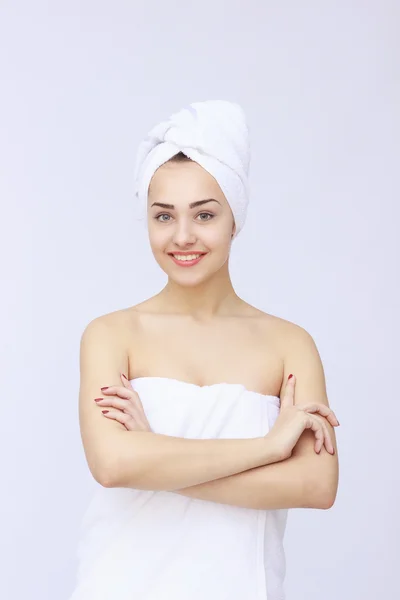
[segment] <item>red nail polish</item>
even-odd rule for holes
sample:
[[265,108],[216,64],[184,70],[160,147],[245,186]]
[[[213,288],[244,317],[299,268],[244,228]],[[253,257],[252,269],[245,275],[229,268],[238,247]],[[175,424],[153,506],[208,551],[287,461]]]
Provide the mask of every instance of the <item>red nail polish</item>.
[[293,376],[293,374],[291,374],[288,376],[288,380],[290,380]]
[[127,379],[126,375],[123,373],[122,372],[122,376],[126,379]]
[[109,412],[108,410],[102,410],[102,413],[105,414]]
[[108,389],[109,386],[104,387],[100,388],[102,392],[103,391],[105,390]]
[[97,398],[93,400],[96,402],[100,401],[104,398]]

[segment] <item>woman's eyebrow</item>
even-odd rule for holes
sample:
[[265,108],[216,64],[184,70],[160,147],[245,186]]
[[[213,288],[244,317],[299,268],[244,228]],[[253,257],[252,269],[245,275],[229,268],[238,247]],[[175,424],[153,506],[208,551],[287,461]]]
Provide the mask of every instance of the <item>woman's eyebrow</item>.
[[[217,200],[212,198],[209,199],[199,200],[189,204],[189,208],[194,208],[204,204],[212,201],[220,204],[221,203]],[[151,206],[151,207],[155,206],[159,206],[163,208],[170,209],[175,209],[175,207],[173,204],[169,204],[157,202],[154,202]]]

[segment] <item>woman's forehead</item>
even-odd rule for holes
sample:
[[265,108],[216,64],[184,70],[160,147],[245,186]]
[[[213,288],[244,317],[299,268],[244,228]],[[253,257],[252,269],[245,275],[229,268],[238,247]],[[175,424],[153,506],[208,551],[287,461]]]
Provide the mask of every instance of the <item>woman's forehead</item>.
[[218,183],[212,175],[199,166],[199,169],[171,169],[167,168],[162,171],[162,166],[156,171],[149,185],[148,200],[148,205],[156,201],[165,202],[171,204],[175,202],[180,204],[183,202],[188,205],[193,202],[207,198],[214,198],[222,205],[226,201],[222,191]]

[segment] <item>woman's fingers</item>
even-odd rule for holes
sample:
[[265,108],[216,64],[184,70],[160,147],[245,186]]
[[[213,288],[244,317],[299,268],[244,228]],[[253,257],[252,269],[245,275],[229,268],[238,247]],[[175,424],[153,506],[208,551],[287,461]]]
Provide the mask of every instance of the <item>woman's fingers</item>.
[[95,399],[96,403],[101,406],[108,406],[112,407],[117,408],[123,411],[128,411],[132,407],[132,403],[127,400],[121,399],[115,396],[110,397]]
[[315,438],[315,444],[314,448],[316,453],[320,453],[322,446],[324,442],[324,432],[320,424],[314,419],[312,415],[308,415],[306,423],[305,429],[310,429],[314,432]]
[[310,426],[309,428],[314,432],[315,436],[315,451],[319,454],[323,445],[324,445],[324,432],[321,426],[319,426],[317,422],[312,419],[310,421]]
[[287,381],[284,393],[282,398],[281,399],[280,408],[282,409],[294,405],[294,399],[295,383],[296,379],[294,375],[292,375]]
[[105,398],[101,400],[96,400],[97,404],[103,407],[112,407],[121,411],[137,421],[138,425],[144,428],[147,424],[147,420],[144,415],[140,411],[132,402],[113,396],[114,397]]
[[101,392],[105,395],[117,395],[124,399],[132,399],[136,393],[134,389],[132,388],[130,389],[123,386],[110,386],[102,388],[101,387]]
[[149,431],[151,429],[144,410],[141,400],[139,396],[135,391],[130,381],[126,378],[124,374],[121,373],[121,379],[123,383],[124,386],[134,391],[136,404],[138,406],[140,414],[141,414],[143,419],[148,427]]
[[142,418],[147,425],[150,430],[150,426],[149,424],[144,410],[143,405],[139,396],[135,391],[135,398],[134,403],[135,401],[135,406],[137,409]]
[[332,426],[335,427],[340,425],[338,420],[336,416],[332,410],[327,406],[323,404],[319,403],[313,403],[305,405],[299,405],[299,408],[307,412],[312,413],[318,412],[329,421]]
[[[301,405],[298,407],[308,412],[313,413],[317,412],[326,418],[333,427],[341,425],[332,409],[324,404],[320,403],[311,403],[303,406]],[[281,400],[281,409],[289,406],[294,405],[294,399],[296,379],[295,375],[292,375],[287,381],[285,391]]]
[[139,416],[132,416],[132,414],[126,413],[120,410],[116,409],[107,409],[102,411],[103,415],[108,418],[113,419],[121,423],[125,426],[127,430],[131,431],[138,430],[148,431],[147,425],[143,421]]
[[316,452],[320,453],[322,446],[325,445],[326,449],[329,453],[334,454],[335,450],[331,439],[330,434],[323,417],[318,417],[320,416],[314,414],[306,413],[307,417],[306,428],[310,428],[315,434],[316,440],[315,448]]
[[144,421],[150,431],[150,425],[145,414],[142,403],[136,391],[132,387],[129,381],[123,378],[121,373],[121,378],[124,384],[125,385],[119,386],[109,386],[106,388],[101,388],[101,390],[104,395],[117,396],[130,402],[133,407],[133,413],[139,415],[142,421]]
[[103,415],[108,418],[113,419],[123,424],[128,430],[130,421],[133,421],[133,417],[130,415],[119,410],[107,409],[103,409],[105,410],[102,410]]

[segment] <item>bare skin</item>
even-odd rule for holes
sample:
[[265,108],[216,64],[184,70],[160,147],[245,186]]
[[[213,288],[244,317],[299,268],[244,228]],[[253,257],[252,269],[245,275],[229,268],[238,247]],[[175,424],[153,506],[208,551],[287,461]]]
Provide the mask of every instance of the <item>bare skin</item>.
[[[296,376],[296,404],[322,403],[328,407],[323,369],[318,352],[312,339],[301,327],[251,306],[237,295],[231,282],[228,265],[235,224],[231,209],[216,180],[195,162],[165,164],[155,172],[150,186],[147,209],[149,238],[154,258],[168,277],[167,285],[156,295],[134,306],[99,317],[84,332],[81,348],[80,422],[83,441],[89,465],[95,477],[106,486],[138,487],[138,470],[145,461],[144,471],[140,473],[142,489],[176,489],[189,496],[242,506],[270,508],[301,506],[330,507],[336,493],[338,473],[337,459],[324,450],[316,454],[314,432],[304,431],[289,459],[271,464],[270,456],[264,458],[264,447],[257,446],[255,464],[253,460],[253,440],[237,440],[232,448],[222,440],[193,442],[147,433],[125,437],[125,426],[112,418],[112,410],[103,423],[100,407],[93,402],[103,386],[121,385],[121,372],[131,379],[149,376],[157,376],[179,380],[201,386],[219,383],[240,383],[250,391],[281,397],[290,373]],[[197,477],[192,467],[186,465],[186,449],[205,446],[219,458],[206,464],[206,468],[215,472],[215,465],[225,465],[208,479],[204,461],[200,466],[201,476]],[[194,267],[183,267],[175,263],[170,253],[189,252],[206,254]],[[248,447],[249,463],[260,465],[245,471],[238,461],[246,457]],[[172,452],[173,460],[158,464],[157,451],[165,456],[164,451]],[[333,427],[328,424],[329,433],[335,447]],[[182,462],[180,469],[175,468],[175,461]],[[165,481],[160,488],[157,477]]]
[[[229,273],[229,259],[233,234],[236,229],[231,209],[216,180],[195,162],[166,163],[153,175],[148,196],[148,227],[150,243],[156,260],[168,276],[168,283],[159,294],[125,311],[128,338],[126,342],[129,364],[129,378],[153,375],[169,377],[201,385],[223,382],[243,384],[250,390],[266,394],[278,395],[282,385],[283,357],[279,342],[282,320],[262,312],[241,299],[234,290]],[[186,268],[175,265],[168,253],[177,251],[198,251],[207,253],[197,266]],[[209,198],[216,200],[188,210],[189,202]],[[173,203],[174,209],[164,209],[155,203]]]
[[279,396],[282,383],[283,372],[282,337],[278,332],[285,327],[279,319],[266,314],[240,300],[231,309],[231,314],[215,317],[207,323],[198,322],[189,316],[165,314],[159,298],[155,297],[120,313],[121,320],[125,325],[121,330],[121,342],[127,349],[129,369],[127,375],[129,379],[146,376],[161,376],[181,380],[202,386],[221,382],[242,384],[249,390],[258,392],[262,394]]

